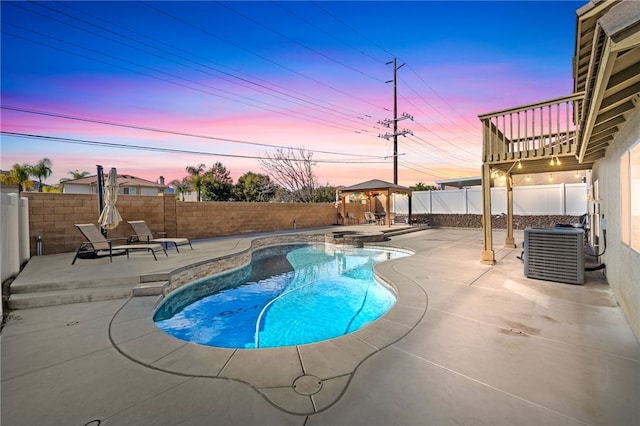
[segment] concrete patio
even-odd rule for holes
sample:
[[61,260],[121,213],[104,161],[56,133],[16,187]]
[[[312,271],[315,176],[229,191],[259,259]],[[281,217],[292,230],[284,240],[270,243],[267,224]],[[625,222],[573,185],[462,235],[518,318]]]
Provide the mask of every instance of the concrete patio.
[[[151,316],[157,295],[15,310],[1,333],[1,425],[390,425],[449,425],[453,424],[526,425],[640,425],[640,348],[600,271],[586,273],[586,284],[579,286],[528,279],[524,276],[519,249],[496,248],[497,265],[481,265],[482,230],[426,229],[374,244],[410,248],[416,255],[376,265],[377,274],[400,289],[397,305],[385,317],[355,334],[319,344],[267,350],[233,351],[201,346],[177,340],[154,328]],[[46,291],[51,282],[114,284],[128,288],[161,279],[167,272],[189,263],[246,249],[252,237],[233,237],[194,242],[194,250],[183,249],[155,262],[146,252],[113,259],[84,260],[71,267],[73,252],[33,258],[14,283],[16,288],[34,286]],[[495,241],[504,241],[504,234],[494,230]],[[329,233],[332,228],[304,232]],[[521,232],[515,234],[518,245],[523,241]],[[374,225],[353,228],[376,230]]]

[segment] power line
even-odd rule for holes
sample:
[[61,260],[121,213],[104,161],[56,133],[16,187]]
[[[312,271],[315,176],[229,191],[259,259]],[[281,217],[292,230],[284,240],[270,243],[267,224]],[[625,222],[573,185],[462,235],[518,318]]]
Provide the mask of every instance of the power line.
[[338,93],[349,96],[349,97],[374,107],[377,109],[388,111],[388,109],[374,104],[364,99],[359,98],[352,93],[349,93],[293,69],[257,53],[238,44],[221,37],[180,18],[173,15],[158,8],[154,5],[152,5],[147,2],[143,2],[142,4],[154,10],[180,22],[205,34],[218,40],[244,51],[265,61],[295,74],[314,83],[330,89]]
[[[337,110],[341,106],[329,103],[291,90],[291,88],[285,88],[262,80],[264,83],[258,83],[252,80],[261,80],[254,76],[250,76],[237,70],[230,69],[236,73],[247,75],[247,77],[241,77],[235,74],[189,58],[181,54],[187,54],[184,50],[136,31],[129,29],[111,21],[109,21],[65,4],[64,6],[124,30],[153,41],[155,43],[177,50],[180,54],[175,53],[111,30],[84,20],[65,14],[65,15],[81,21],[119,36],[124,37],[135,42],[167,54],[211,70],[230,78],[217,77],[234,84],[238,84],[244,87],[250,87],[234,81],[235,80],[251,85],[254,89],[258,88],[267,90],[289,98],[295,99],[326,110],[340,114],[346,114]],[[203,61],[211,62],[210,58],[204,58],[200,56],[190,53],[193,56]],[[354,118],[358,118],[361,113],[343,108],[342,109],[356,115]],[[314,100],[314,102],[291,95],[289,92]],[[187,66],[182,63],[177,61],[171,61],[180,65]],[[323,102],[331,107],[322,105],[316,102]],[[267,86],[267,84],[277,87],[279,90]],[[225,65],[217,64],[220,67]],[[203,71],[190,67],[202,72]]]
[[[163,129],[149,127],[131,124],[127,124],[75,116],[51,112],[34,110],[7,105],[1,105],[0,108],[3,109],[32,114],[92,123],[133,129],[168,134],[197,138],[235,143],[274,148],[290,149],[292,147],[286,146],[269,144],[217,137]],[[381,158],[376,156],[357,154],[340,153],[328,151],[316,150],[305,150],[310,152],[326,154],[365,158]]]
[[289,41],[321,57],[357,73],[382,83],[382,80],[335,59],[324,53],[305,45],[277,30],[243,13],[242,13],[225,3],[218,3],[222,6],[251,22]]
[[457,115],[463,119],[475,129],[476,123],[471,123],[466,117],[461,114],[450,104],[431,86],[426,82],[409,64],[408,67],[418,78],[421,81],[432,91],[433,91],[440,100],[446,105]]
[[[357,129],[344,127],[344,125],[324,119],[320,119],[301,112],[289,110],[279,106],[235,93],[153,68],[67,41],[48,34],[43,34],[33,30],[24,28],[11,23],[6,23],[31,33],[40,35],[48,40],[54,40],[132,65],[146,69],[175,79],[181,80],[236,97],[232,98],[193,87],[143,72],[120,66],[115,64],[57,47],[44,42],[32,40],[25,37],[5,32],[5,34],[16,37],[60,51],[112,66],[192,90],[211,95],[234,102],[277,113],[302,120],[353,132],[360,133]],[[131,45],[66,22],[61,21],[53,17],[18,6],[16,6],[28,12],[36,14],[70,27],[75,28],[93,35],[127,47],[186,67],[245,87],[246,85],[209,73],[201,69]],[[97,28],[168,54],[184,59],[203,67],[208,68],[220,73],[225,72],[153,46],[148,43],[140,41],[101,26],[56,10],[50,7],[42,6],[50,10]],[[255,85],[254,90],[261,85],[246,79],[242,79],[229,73],[225,73],[233,78]],[[300,103],[278,96],[270,95],[283,100],[300,105]],[[295,97],[281,91],[279,93],[292,99],[296,99]],[[340,119],[348,120],[340,115],[331,114]],[[307,106],[309,101],[297,98]],[[266,90],[275,91],[263,85]],[[360,115],[352,118],[363,119]],[[272,108],[282,109],[286,112],[276,110]],[[255,105],[258,103],[266,106]],[[315,106],[326,108],[316,104]]]
[[[109,142],[87,140],[85,139],[67,138],[44,135],[30,134],[26,133],[1,131],[2,135],[11,137],[32,139],[81,145],[98,146],[105,148],[124,149],[130,150],[160,152],[179,154],[183,154],[238,158],[263,160],[271,158],[252,155],[226,154],[182,149],[155,147],[139,145],[124,144]],[[387,163],[384,161],[356,161],[338,160],[314,159],[310,162],[319,163],[342,164],[372,164]],[[289,157],[287,161],[307,161]]]
[[[346,108],[337,107],[334,109],[321,105],[320,103],[330,104],[324,101],[309,97],[303,94],[299,97],[295,96],[290,96],[286,91],[292,92],[290,88],[281,88],[284,90],[276,90],[268,86],[272,84],[264,80],[253,77],[246,78],[237,74],[248,75],[237,71],[230,72],[213,67],[202,62],[205,58],[200,61],[198,56],[158,40],[153,39],[145,35],[115,24],[118,27],[136,34],[138,38],[115,31],[113,26],[109,29],[91,22],[84,19],[77,18],[67,13],[57,11],[48,6],[42,6],[36,3],[32,3],[81,22],[85,24],[111,33],[163,53],[162,55],[116,40],[53,18],[49,16],[38,14],[76,28],[94,35],[128,47],[143,53],[154,56],[209,75],[214,75],[218,78],[231,82],[230,78],[243,83],[234,82],[244,88],[248,85],[255,86],[254,89],[261,93],[266,93],[255,88],[262,89],[306,103],[305,105],[311,105],[310,109],[321,110],[319,109],[332,110],[339,115],[344,113],[338,109],[348,111]],[[244,102],[238,99],[213,93],[208,90],[204,90],[200,87],[191,87],[190,84],[201,86],[207,89],[216,90],[220,90],[216,87],[212,87],[197,81],[186,79],[178,75],[168,73],[149,67],[106,54],[83,46],[75,45],[76,48],[92,51],[104,58],[113,58],[116,60],[131,64],[137,67],[143,67],[153,72],[170,77],[169,79],[156,75],[151,75],[142,71],[134,70],[111,63],[104,60],[94,58],[78,53],[70,51],[39,42],[20,37],[33,43],[37,43],[52,49],[75,55],[139,74],[165,82],[209,95],[215,96],[235,102],[248,105],[254,108],[258,108],[288,116],[296,119],[314,122],[319,122],[316,120],[324,120],[323,125],[338,124],[335,120],[332,122],[323,118],[306,118],[294,115],[294,111],[287,109],[282,106],[278,106],[263,102],[260,102],[271,107],[279,109],[279,111],[269,108],[253,104],[260,101],[254,98],[243,97],[251,102]],[[276,61],[264,57],[250,50],[219,37],[180,18],[163,11],[154,5],[144,3],[145,6],[158,12],[168,16],[202,32],[232,45],[262,59],[314,82],[354,98],[353,95],[335,88],[294,70]],[[100,120],[92,120],[79,117],[64,116],[57,114],[58,118],[85,120],[91,122],[102,124],[133,128],[139,130],[154,131],[191,137],[196,137],[219,140],[230,142],[242,143],[279,148],[288,148],[290,147],[241,141],[235,141],[231,139],[200,135],[195,135],[182,132],[166,131],[159,129],[146,128],[142,126],[130,125],[119,123],[100,122]],[[315,7],[323,11],[328,15],[388,54],[391,54],[385,49],[321,7],[317,4],[313,3]],[[461,148],[456,144],[447,140],[418,122],[423,129],[468,155],[471,154]],[[284,34],[276,31],[254,20],[254,23],[258,24],[295,43],[308,50],[314,51]],[[377,157],[351,154],[336,153],[323,151],[316,151],[308,150],[312,152],[324,153],[332,155],[343,155],[364,158],[381,158]],[[441,149],[437,149],[437,153],[432,155],[443,155],[465,161],[461,156],[457,156]],[[139,39],[140,37],[144,37],[148,40],[153,40],[154,43],[169,47],[172,50],[177,50],[177,53],[154,45]],[[411,141],[416,146],[411,146],[412,151],[430,155],[425,151],[421,150],[419,144],[415,141]],[[365,55],[377,62],[382,62],[377,60],[363,51],[351,46],[349,46],[361,54]],[[45,34],[38,33],[31,30],[23,29],[26,31],[30,31],[34,34],[38,34],[51,40],[56,37]],[[446,101],[418,75],[418,78],[432,90],[446,103]],[[371,116],[366,114],[360,114],[356,112],[357,119],[365,120],[359,114],[371,119]],[[419,140],[435,148],[435,145],[419,137],[415,137]],[[226,91],[230,96],[242,98],[242,96],[233,92]],[[341,128],[339,129],[353,131],[341,125],[334,125],[330,127]],[[205,71],[210,70],[228,77],[229,79]],[[408,82],[407,85],[416,95],[420,96],[411,86]],[[319,55],[329,60],[336,62],[336,61],[325,55]],[[24,110],[21,112],[30,113],[40,113],[38,112]],[[285,100],[277,95],[269,94],[275,98]],[[362,129],[354,131],[357,133],[369,131]],[[352,67],[351,70],[362,74],[362,72]],[[342,117],[335,115],[341,120],[347,120],[347,117]],[[286,101],[299,105],[299,103],[287,99]],[[62,43],[72,44],[72,43],[58,39]],[[319,102],[312,102],[307,99],[314,99]],[[72,6],[64,4],[61,5],[68,8]],[[52,117],[56,117],[56,113],[50,113]],[[349,66],[338,62],[341,65],[349,68]],[[318,30],[322,31],[321,27],[315,26]],[[31,13],[37,13],[35,12],[22,8]],[[198,65],[196,67],[192,66],[187,63]],[[280,8],[285,9],[283,6],[277,4]],[[453,108],[449,103],[447,105],[453,110]],[[380,108],[386,111],[390,110],[386,108]],[[177,79],[180,81],[173,81],[170,79]],[[187,82],[188,84],[181,83],[181,81]],[[379,107],[371,103],[367,102],[371,105]],[[95,20],[100,18],[94,16]],[[351,114],[355,111],[349,111]],[[411,70],[417,75],[413,69]],[[420,99],[425,100],[421,96]],[[252,156],[249,158],[256,158]],[[277,87],[281,86],[273,85]]]
[[[349,128],[345,127],[337,123],[333,123],[327,120],[320,120],[305,113],[280,111],[281,107],[239,95],[192,80],[183,78],[179,76],[154,69],[150,67],[115,57],[112,58],[134,65],[139,66],[164,75],[198,85],[225,93],[269,106],[269,107],[259,105],[222,95],[218,94],[182,83],[146,73],[144,72],[121,66],[82,54],[57,47],[41,42],[28,39],[28,38],[5,31],[4,34],[48,47],[63,52],[128,71],[191,90],[223,99],[294,118],[301,120],[339,129],[350,132],[359,133],[359,129]],[[93,50],[80,46],[75,46],[87,50]],[[295,116],[294,114],[304,115],[303,117]],[[65,43],[74,45],[69,42],[63,41]],[[106,57],[112,55],[102,54]]]

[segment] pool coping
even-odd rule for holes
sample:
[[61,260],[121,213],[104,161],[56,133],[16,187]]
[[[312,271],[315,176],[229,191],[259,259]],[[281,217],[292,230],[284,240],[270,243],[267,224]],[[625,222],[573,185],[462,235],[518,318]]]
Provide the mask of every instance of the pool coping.
[[[409,334],[426,314],[428,301],[426,292],[416,283],[395,269],[395,264],[409,257],[380,262],[373,267],[376,278],[396,291],[397,300],[390,310],[377,320],[351,334],[315,343],[278,348],[250,349],[229,349],[206,346],[177,339],[158,329],[153,321],[153,311],[161,299],[153,297],[129,298],[112,318],[109,325],[109,338],[112,344],[122,355],[147,368],[187,377],[199,377],[238,381],[249,385],[274,406],[290,414],[311,415],[327,410],[340,399],[360,365],[371,357]],[[325,243],[324,235],[313,234],[313,236],[289,235],[254,239],[248,249],[179,268],[170,273],[165,295],[186,283],[185,276],[198,276],[203,270],[210,274],[211,266],[233,268],[242,267],[235,260],[250,261],[252,252],[267,245],[288,244],[298,242]],[[377,247],[414,251],[406,248],[387,245],[365,244],[366,247]],[[193,267],[199,268],[196,273],[188,272]]]

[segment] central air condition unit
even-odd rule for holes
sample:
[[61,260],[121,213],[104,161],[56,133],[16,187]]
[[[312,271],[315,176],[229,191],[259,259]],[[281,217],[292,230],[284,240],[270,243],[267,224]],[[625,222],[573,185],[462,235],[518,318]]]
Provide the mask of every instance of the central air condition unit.
[[574,284],[584,284],[584,230],[579,228],[526,228],[525,233],[525,240],[524,245],[525,253],[524,272],[526,277],[530,278]]

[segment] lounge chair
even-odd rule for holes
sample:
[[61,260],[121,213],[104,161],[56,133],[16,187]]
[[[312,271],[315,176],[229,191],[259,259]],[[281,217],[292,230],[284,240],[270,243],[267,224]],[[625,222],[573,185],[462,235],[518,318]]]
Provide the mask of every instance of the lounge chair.
[[[135,234],[130,240],[132,242],[159,243],[164,245],[167,250],[169,243],[174,245],[178,253],[179,251],[178,246],[188,244],[193,250],[193,248],[188,238],[169,238],[163,237],[159,238],[155,238],[153,233],[149,229],[145,221],[144,220],[130,221],[128,222],[132,228]],[[157,234],[166,235],[163,231]]]
[[94,259],[108,256],[111,263],[113,256],[126,254],[128,259],[130,250],[146,250],[151,252],[155,260],[157,261],[155,250],[162,250],[167,255],[165,248],[160,244],[130,244],[114,245],[113,241],[121,239],[126,241],[128,238],[106,239],[95,224],[91,223],[87,224],[74,224],[88,241],[82,243],[78,249],[72,262],[72,266],[78,258],[89,259]]

